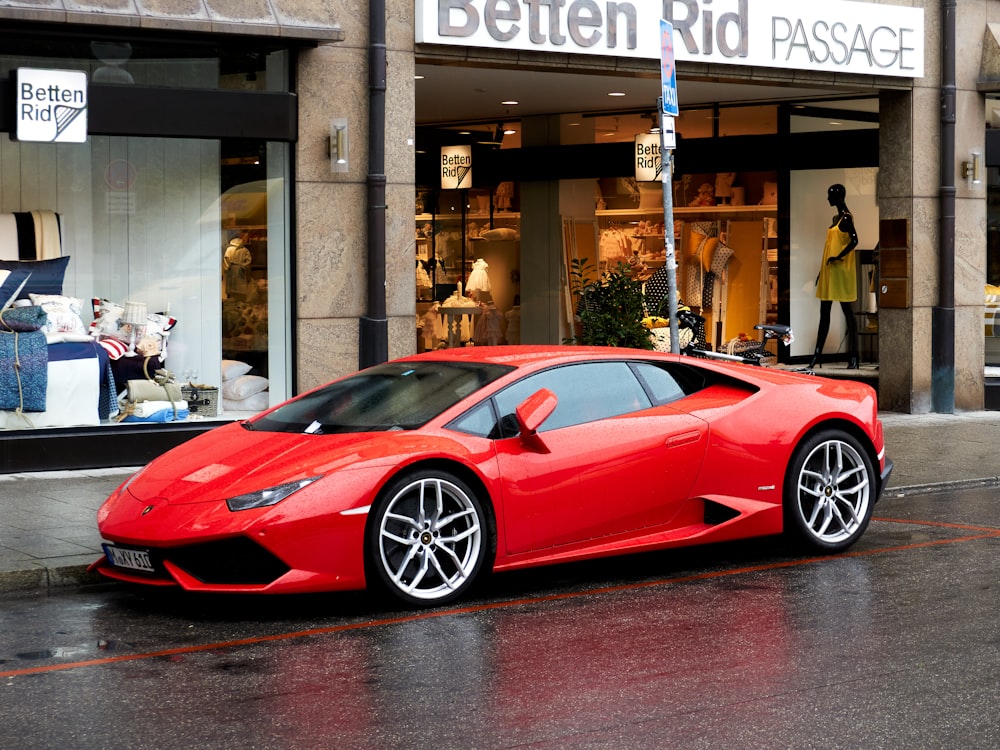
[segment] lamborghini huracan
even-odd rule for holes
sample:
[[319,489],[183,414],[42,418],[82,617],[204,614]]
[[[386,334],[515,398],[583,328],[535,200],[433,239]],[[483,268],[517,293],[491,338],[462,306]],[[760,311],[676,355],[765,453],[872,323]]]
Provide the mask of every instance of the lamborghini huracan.
[[893,466],[885,451],[875,391],[863,384],[786,371],[641,350],[570,346],[460,347],[412,356],[371,367],[305,393],[249,419],[220,426],[158,457],[122,484],[98,511],[105,553],[92,567],[114,580],[208,592],[293,593],[378,588],[411,606],[439,605],[459,597],[486,573],[637,552],[773,535],[811,553],[836,553],[854,544],[864,532]]

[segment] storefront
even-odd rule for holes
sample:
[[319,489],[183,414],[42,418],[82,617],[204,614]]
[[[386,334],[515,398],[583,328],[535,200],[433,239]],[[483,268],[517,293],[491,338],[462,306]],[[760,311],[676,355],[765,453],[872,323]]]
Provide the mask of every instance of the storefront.
[[[5,10],[5,43],[0,56],[0,130],[9,135],[0,144],[0,267],[19,300],[4,312],[0,423],[5,471],[141,463],[174,444],[219,424],[255,413],[292,395],[297,375],[293,360],[294,280],[294,145],[300,134],[295,68],[318,41],[337,42],[344,34],[333,24],[276,36],[276,25],[250,22],[229,26],[163,18],[154,24],[144,12],[123,28],[122,18],[80,13],[70,25],[52,15]],[[172,373],[180,391],[164,390],[165,410],[116,403],[130,380],[146,380],[162,368]],[[41,308],[46,318],[25,317]]]
[[[782,359],[802,359],[815,347],[819,306],[812,289],[830,211],[825,192],[831,183],[845,184],[861,238],[857,283],[863,293],[848,321],[834,317],[823,353],[831,361],[856,355],[877,366],[877,294],[879,99],[881,90],[908,91],[923,72],[923,14],[919,11],[850,2],[805,9],[801,3],[768,3],[766,12],[743,1],[726,4],[665,3],[674,25],[682,112],[675,124],[678,139],[672,194],[679,294],[708,318],[706,339],[718,349],[766,319],[792,322],[799,335]],[[562,271],[575,259],[589,258],[599,271],[630,263],[646,276],[663,265],[663,205],[660,182],[637,181],[635,139],[660,124],[656,115],[659,7],[643,3],[619,3],[604,16],[570,4],[562,8],[509,4],[509,13],[490,12],[489,4],[429,2],[417,5],[418,41],[434,46],[418,47],[418,74],[451,76],[454,47],[461,47],[465,65],[486,65],[476,57],[516,50],[518,67],[535,66],[558,86],[557,77],[530,54],[559,52],[566,79],[581,76],[575,58],[594,76],[620,76],[621,57],[630,57],[632,94],[598,110],[591,95],[577,104],[582,109],[517,116],[521,103],[507,107],[515,116],[499,123],[439,122],[418,132],[418,145],[430,158],[418,163],[417,267],[419,347],[502,340],[507,319],[515,318],[518,341],[550,342],[571,336],[574,304],[566,277],[536,283],[517,260],[539,255],[539,246],[525,247],[523,227],[540,205],[558,213]],[[449,190],[436,157],[460,143],[467,147],[470,163],[463,190]],[[558,206],[523,199],[542,179],[557,183]],[[544,120],[544,144],[525,143],[525,132]],[[473,301],[483,302],[481,315],[464,316],[448,308],[470,309]],[[765,68],[779,68],[789,84],[779,88]],[[523,155],[528,150],[549,151],[542,160]],[[694,102],[685,103],[685,86],[697,91]],[[456,285],[463,284],[467,293],[455,298]],[[492,66],[515,78],[515,69]],[[614,56],[602,67],[597,55]],[[733,83],[718,82],[724,70]]]
[[[672,188],[680,297],[709,314],[708,341],[723,346],[765,318],[792,324],[797,338],[784,360],[808,363],[816,346],[821,305],[813,290],[832,210],[826,188],[843,183],[860,239],[855,261],[857,297],[846,316],[836,303],[820,361],[829,369],[845,366],[855,350],[863,363],[858,375],[878,384],[884,408],[921,412],[931,409],[933,316],[941,305],[938,246],[941,150],[934,139],[941,120],[940,49],[927,47],[925,29],[940,27],[940,8],[869,2],[705,2],[540,4],[426,1],[417,3],[417,84],[418,158],[417,274],[431,247],[444,245],[443,272],[418,286],[419,342],[424,347],[463,339],[447,323],[459,317],[473,342],[487,341],[495,326],[445,310],[453,287],[477,277],[477,262],[485,261],[500,323],[515,312],[521,342],[556,342],[572,333],[566,269],[573,258],[588,257],[604,268],[626,260],[653,270],[662,262],[662,212],[658,183],[635,182],[635,136],[658,124],[653,112],[659,91],[658,19],[672,19],[681,111]],[[947,308],[955,317],[954,405],[957,409],[983,408],[981,293],[962,287]],[[464,200],[442,189],[439,160],[444,146],[471,145],[473,180]],[[960,65],[958,152],[976,135],[975,82]],[[973,239],[983,196],[978,184],[955,179],[962,239]],[[959,37],[979,41],[990,11],[982,7],[959,16]],[[979,60],[980,47],[964,44],[953,51],[964,62]],[[510,212],[498,209],[500,188],[517,197]],[[960,244],[958,264],[974,261],[976,250]],[[510,282],[511,253],[519,259]],[[437,302],[438,317],[422,315]],[[551,106],[532,107],[539,95]],[[575,107],[563,94],[576,93]]]

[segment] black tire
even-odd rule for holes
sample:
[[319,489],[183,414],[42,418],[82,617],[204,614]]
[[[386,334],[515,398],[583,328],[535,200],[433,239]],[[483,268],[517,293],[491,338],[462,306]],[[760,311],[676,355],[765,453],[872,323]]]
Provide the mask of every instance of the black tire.
[[812,435],[797,448],[789,465],[784,487],[784,514],[786,534],[795,542],[811,551],[838,552],[846,549],[856,542],[868,526],[877,494],[876,473],[868,452],[856,438],[843,430],[829,429]]
[[478,577],[492,543],[491,519],[478,496],[463,480],[444,470],[422,470],[399,477],[386,487],[372,508],[368,524],[366,549],[370,580],[377,581],[390,595],[410,606],[424,607],[443,604],[458,598],[470,588]]

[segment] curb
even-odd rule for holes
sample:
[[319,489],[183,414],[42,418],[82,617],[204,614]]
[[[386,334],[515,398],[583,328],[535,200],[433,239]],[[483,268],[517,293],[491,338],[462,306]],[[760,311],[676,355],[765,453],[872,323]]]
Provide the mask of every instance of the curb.
[[89,571],[89,565],[71,565],[60,567],[38,567],[17,571],[0,572],[0,594],[35,592],[51,593],[54,589],[65,589],[69,587],[80,587],[97,584],[107,580],[98,574]]
[[1000,477],[989,477],[987,478],[954,480],[937,483],[931,483],[919,485],[911,485],[899,487],[888,487],[883,491],[882,498],[902,498],[912,495],[935,494],[950,491],[990,487],[1000,487]]

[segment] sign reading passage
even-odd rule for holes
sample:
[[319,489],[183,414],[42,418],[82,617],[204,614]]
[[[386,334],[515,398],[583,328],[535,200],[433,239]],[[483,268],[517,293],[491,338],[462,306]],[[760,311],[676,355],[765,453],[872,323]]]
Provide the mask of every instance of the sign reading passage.
[[75,71],[20,68],[17,73],[16,120],[16,137],[19,141],[65,143],[85,143],[87,138],[87,116],[88,98],[87,77],[85,72]]

